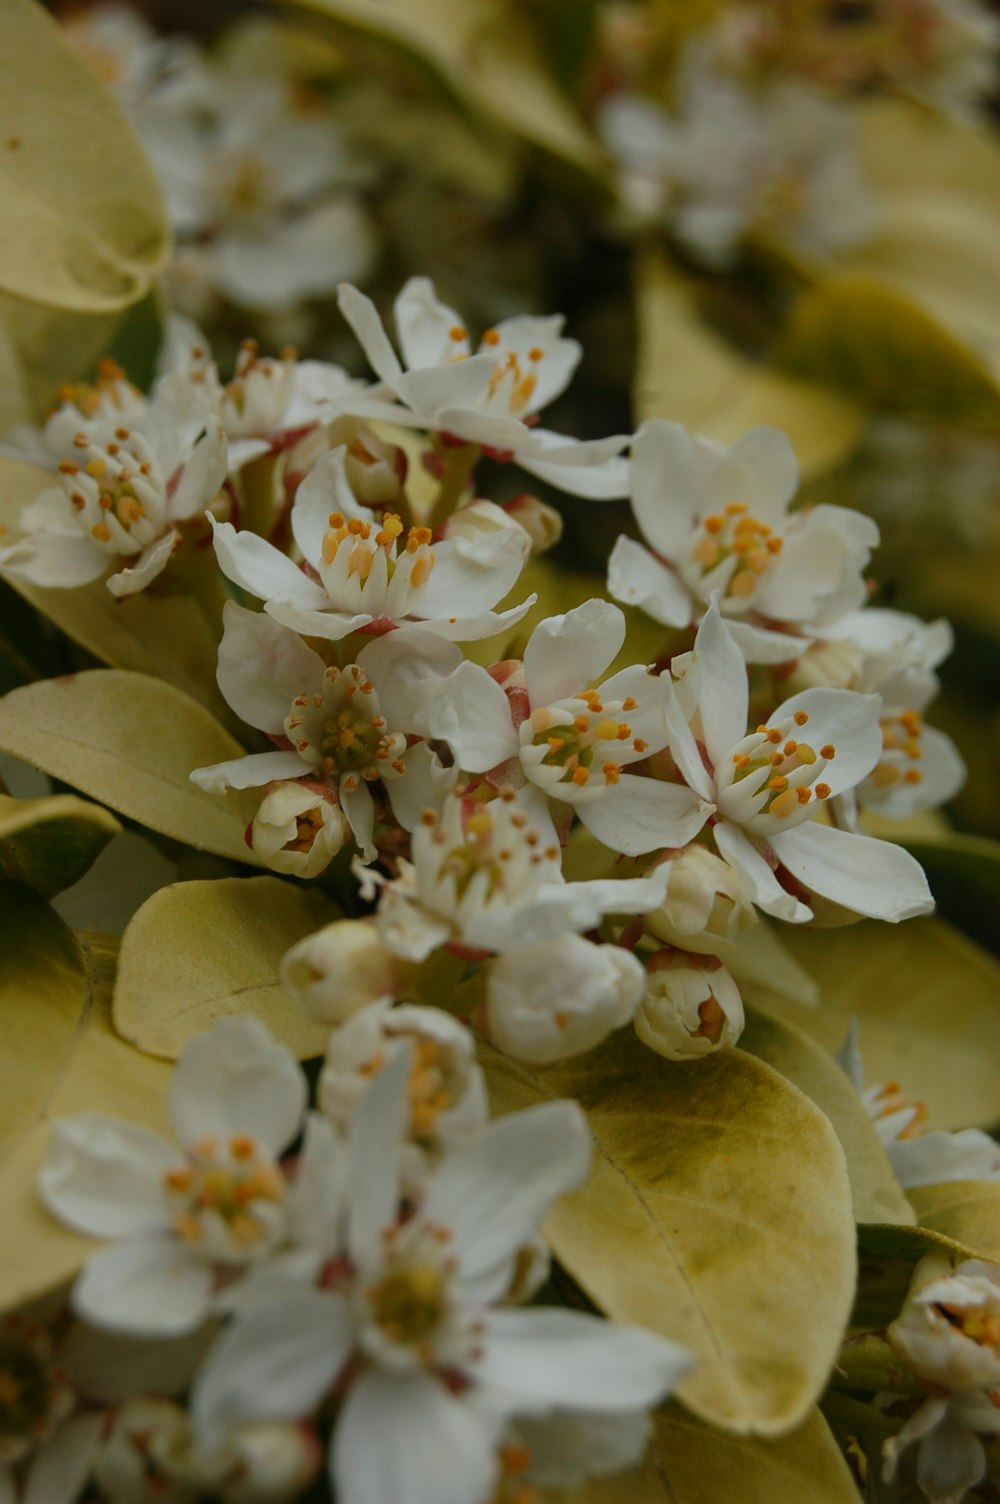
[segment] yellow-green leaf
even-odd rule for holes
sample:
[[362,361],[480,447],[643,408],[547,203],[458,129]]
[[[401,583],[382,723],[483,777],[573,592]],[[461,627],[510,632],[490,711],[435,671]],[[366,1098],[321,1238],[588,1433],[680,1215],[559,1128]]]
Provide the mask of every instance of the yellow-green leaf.
[[640,261],[638,273],[638,320],[640,343],[634,398],[637,418],[664,417],[717,441],[729,444],[760,423],[776,426],[788,433],[805,476],[830,468],[854,448],[865,418],[857,403],[822,386],[757,362],[731,348],[701,317],[694,283],[672,268],[662,253],[648,252]]
[[0,698],[0,748],[29,762],[129,818],[194,847],[253,865],[255,860],[243,836],[257,805],[254,792],[208,796],[189,782],[192,769],[240,756],[243,749],[204,707],[163,681],[124,671],[101,669],[25,685]]
[[829,1053],[795,1025],[751,1010],[739,1045],[780,1072],[810,1098],[830,1119],[844,1150],[851,1182],[854,1217],[859,1222],[911,1224],[916,1220],[911,1206],[901,1189],[868,1112],[848,1077]]
[[5,231],[0,241],[0,289],[49,306],[97,312],[121,308],[141,298],[169,256],[170,240],[162,196],[156,177],[134,132],[117,103],[67,41],[57,24],[35,0],[5,0],[0,72],[0,117],[4,124],[0,146],[0,188],[5,208]]
[[672,1404],[654,1416],[654,1433],[644,1462],[631,1470],[592,1480],[577,1490],[543,1495],[546,1504],[858,1504],[858,1493],[847,1465],[822,1415],[814,1409],[797,1429],[778,1439],[738,1436],[711,1428]]
[[[75,589],[42,588],[11,579],[13,588],[91,654],[115,667],[163,678],[221,714],[229,714],[214,681],[220,631],[216,631],[194,597],[145,591],[120,600],[112,596],[102,579]],[[0,457],[0,542],[11,542],[18,534],[21,509],[42,491],[53,486],[53,475],[35,466]]]
[[0,874],[25,882],[48,898],[71,886],[85,873],[113,835],[121,830],[120,823],[102,807],[69,795],[27,800],[0,795]]
[[834,930],[802,931],[786,925],[781,941],[818,984],[821,1000],[819,1008],[801,1007],[755,986],[743,989],[751,1001],[794,1022],[832,1053],[842,1045],[852,1018],[857,1018],[866,1083],[897,1081],[907,1096],[926,1103],[929,1128],[958,1129],[972,1124],[988,1127],[1000,1119],[1000,1074],[995,1066],[1000,1053],[1000,966],[991,956],[941,920],[927,917],[892,926],[869,921]]
[[587,1113],[595,1148],[593,1171],[584,1187],[559,1201],[545,1226],[555,1254],[596,1303],[613,1319],[639,1323],[680,1343],[695,1354],[698,1364],[677,1391],[683,1403],[706,1421],[738,1433],[782,1434],[802,1422],[827,1380],[850,1310],[855,1278],[854,1229],[845,1159],[829,1121],[806,1097],[769,1066],[736,1049],[690,1064],[667,1063],[624,1030],[591,1053],[543,1071],[524,1068],[488,1050],[486,1058],[493,1110],[504,1112],[550,1098],[575,1097]]
[[430,66],[459,98],[502,123],[513,132],[592,174],[601,173],[604,154],[565,95],[561,92],[547,68],[539,39],[526,18],[502,0],[383,0],[297,0],[301,4],[345,24],[383,37],[413,53]]
[[915,105],[883,100],[871,103],[861,111],[863,159],[879,198],[879,226],[871,240],[837,262],[837,268],[803,296],[792,313],[780,357],[791,366],[878,405],[995,429],[1000,426],[1000,269],[995,252],[1000,232],[1000,151],[988,132],[949,121]]
[[311,890],[273,877],[182,882],[157,890],[138,911],[123,934],[114,1002],[114,1023],[120,1034],[147,1053],[174,1059],[190,1037],[224,1016],[247,1013],[259,1018],[303,1059],[323,1053],[327,1035],[282,989],[279,979],[280,960],[291,946],[331,917]]
[[60,1116],[89,1109],[127,1117],[157,1131],[167,1131],[164,1097],[170,1072],[165,1064],[142,1057],[115,1035],[109,1020],[113,954],[78,939],[39,895],[20,884],[0,882],[0,1006],[4,1043],[0,1072],[0,1197],[5,1219],[4,1257],[0,1264],[0,1310],[13,1307],[71,1278],[97,1244],[63,1227],[44,1210],[34,1185],[47,1148],[49,1122]]
[[989,1261],[1000,1262],[1000,1182],[964,1180],[911,1188],[907,1193],[915,1209],[919,1224],[929,1230],[962,1244],[975,1256]]

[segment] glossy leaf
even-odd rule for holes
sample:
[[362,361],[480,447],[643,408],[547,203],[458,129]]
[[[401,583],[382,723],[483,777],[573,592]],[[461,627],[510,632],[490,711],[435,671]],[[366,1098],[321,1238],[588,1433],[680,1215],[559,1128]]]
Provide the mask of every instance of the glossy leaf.
[[328,1035],[281,988],[278,969],[286,950],[331,917],[309,889],[271,877],[176,883],[155,892],[134,916],[123,934],[114,1003],[114,1022],[119,1032],[146,1053],[174,1059],[191,1035],[209,1027],[217,1017],[252,1013],[303,1058],[321,1054]]
[[418,6],[410,0],[298,0],[302,4],[341,23],[384,38],[412,53],[432,68],[454,93],[478,110],[501,121],[509,130],[592,174],[601,172],[603,154],[549,71],[540,41],[526,15],[493,0],[422,0]]
[[850,452],[859,437],[865,414],[858,405],[820,385],[751,360],[728,345],[705,321],[698,310],[696,285],[673,269],[663,255],[647,254],[640,263],[638,275],[638,323],[641,333],[634,401],[637,419],[659,416],[670,419],[718,442],[730,444],[751,428],[763,424],[777,426],[789,434],[804,476],[828,469]]
[[0,700],[0,749],[22,758],[131,819],[191,846],[253,865],[255,860],[243,837],[257,804],[254,792],[209,796],[191,785],[188,774],[195,768],[239,756],[243,749],[206,709],[167,683],[138,674],[103,668],[19,687]]
[[0,117],[4,122],[0,156],[0,182],[7,227],[0,243],[0,290],[54,307],[100,312],[124,307],[142,297],[169,255],[170,243],[163,201],[156,176],[120,107],[63,35],[57,23],[33,0],[5,0],[3,48],[0,52]]
[[[42,588],[11,579],[9,584],[45,616],[93,655],[117,668],[133,670],[167,680],[223,716],[229,715],[215,682],[217,648],[221,630],[216,631],[193,596],[146,591],[116,601],[102,579],[75,589]],[[18,535],[21,509],[42,491],[52,486],[53,476],[38,467],[0,457],[0,538],[7,543]]]
[[937,1185],[914,1187],[907,1193],[916,1211],[919,1224],[929,1230],[962,1244],[976,1256],[989,1261],[1000,1262],[1000,1182],[964,1180]]
[[822,1415],[814,1409],[799,1427],[785,1436],[767,1439],[732,1435],[705,1425],[674,1404],[655,1415],[653,1435],[643,1463],[627,1471],[593,1479],[577,1490],[543,1495],[545,1504],[853,1504],[857,1504],[858,1494],[845,1461]]
[[847,1076],[831,1055],[794,1024],[751,1011],[739,1046],[763,1060],[805,1093],[829,1118],[844,1150],[851,1183],[854,1218],[859,1222],[912,1224],[916,1220],[911,1205],[900,1187],[865,1106]]
[[749,1000],[793,1022],[833,1053],[843,1043],[853,1018],[857,1018],[866,1084],[897,1081],[906,1095],[927,1105],[927,1128],[991,1127],[1000,1117],[1000,1076],[995,1065],[1000,1049],[1000,966],[991,956],[941,920],[926,917],[890,927],[871,920],[836,930],[803,931],[788,925],[782,931],[783,944],[818,984],[821,999],[819,1008],[800,1007],[758,987],[744,989]]
[[40,799],[16,799],[0,794],[0,873],[26,883],[48,898],[73,885],[86,872],[114,834],[121,830],[120,824],[106,809],[70,795],[57,795]]
[[596,1148],[591,1176],[583,1188],[559,1201],[545,1224],[555,1255],[610,1318],[642,1324],[689,1348],[699,1362],[677,1391],[681,1401],[702,1418],[735,1433],[783,1434],[802,1422],[826,1382],[850,1311],[855,1275],[854,1228],[844,1156],[826,1116],[777,1072],[742,1051],[730,1050],[691,1064],[667,1063],[623,1030],[595,1052],[543,1071],[524,1068],[490,1051],[486,1057],[493,1108],[501,1113],[555,1097],[576,1097],[587,1113]]
[[20,884],[0,882],[0,1005],[4,1042],[0,1073],[0,1195],[7,1231],[0,1268],[0,1310],[15,1306],[70,1278],[97,1244],[61,1226],[45,1212],[34,1185],[46,1151],[52,1119],[88,1109],[127,1117],[157,1131],[167,1131],[164,1098],[170,1072],[168,1066],[141,1056],[115,1035],[110,1023],[110,993],[115,958],[107,949],[74,936],[41,896]]

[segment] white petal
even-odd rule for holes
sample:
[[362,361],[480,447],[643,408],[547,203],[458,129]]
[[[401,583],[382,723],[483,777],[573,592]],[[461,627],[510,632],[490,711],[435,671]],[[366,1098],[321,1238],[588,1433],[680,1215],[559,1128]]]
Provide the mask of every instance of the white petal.
[[678,768],[690,787],[709,803],[715,795],[714,783],[705,766],[679,697],[678,692],[668,675],[664,673],[663,678],[668,691],[665,707],[669,746]]
[[986,1454],[983,1444],[970,1430],[947,1414],[941,1424],[932,1430],[921,1442],[917,1460],[917,1480],[926,1498],[937,1504],[961,1504],[970,1488],[982,1480],[986,1473]]
[[245,530],[238,533],[229,523],[218,523],[213,520],[214,545],[219,564],[225,576],[258,599],[291,602],[304,609],[319,610],[329,606],[329,598],[322,587],[311,581],[291,559],[256,534]]
[[698,700],[706,748],[713,767],[717,767],[736,742],[746,735],[748,707],[748,680],[746,666],[740,651],[727,630],[717,605],[713,600],[697,633],[694,649],[699,669]]
[[558,1101],[521,1111],[491,1122],[471,1145],[448,1156],[433,1178],[421,1213],[429,1220],[451,1229],[462,1281],[474,1281],[500,1268],[535,1232],[554,1199],[580,1184],[590,1170],[591,1135],[581,1110],[574,1102]]
[[435,753],[422,741],[408,749],[403,774],[389,781],[386,785],[394,815],[404,829],[411,832],[416,829],[424,810],[440,808],[444,798],[456,784],[459,774],[458,767],[445,768]]
[[291,512],[291,525],[294,538],[305,559],[317,569],[321,563],[324,537],[329,528],[329,515],[338,511],[345,517],[373,521],[375,514],[359,506],[348,483],[345,470],[346,448],[342,445],[320,457],[297,491]]
[[228,443],[224,428],[218,418],[212,416],[208,419],[206,431],[196,443],[182,470],[176,490],[170,498],[168,505],[169,515],[172,520],[184,520],[202,510],[216,495],[225,479],[228,466]]
[[115,571],[106,582],[108,590],[118,599],[139,592],[159,576],[166,567],[173,553],[177,536],[173,531],[169,531],[142,550],[134,564]]
[[418,607],[421,617],[451,617],[490,608],[513,587],[528,556],[530,541],[522,527],[512,524],[486,534],[467,536],[459,535],[434,546],[435,562],[430,578],[419,599]]
[[0,571],[12,578],[44,587],[74,587],[86,584],[98,578],[110,565],[113,557],[78,530],[74,533],[39,532],[0,551]]
[[640,544],[622,535],[616,542],[608,562],[608,592],[618,600],[626,604],[640,607],[653,619],[667,626],[682,627],[690,623],[693,613],[693,603],[690,594],[677,575]]
[[382,1231],[395,1223],[398,1211],[399,1189],[399,1148],[408,1131],[410,1108],[407,1090],[412,1052],[408,1043],[400,1042],[393,1049],[389,1060],[376,1075],[356,1110],[350,1133],[348,1170],[351,1204],[349,1235],[349,1251],[353,1262],[363,1270],[380,1256]]
[[346,283],[338,288],[337,302],[340,310],[351,327],[373,369],[388,386],[393,387],[402,373],[402,368],[385,332],[384,327],[373,302],[356,288]]
[[370,613],[351,614],[330,609],[328,597],[326,609],[307,608],[285,601],[268,600],[264,608],[268,616],[302,635],[320,638],[331,641],[339,641],[354,631],[370,624],[373,618]]
[[40,1444],[31,1462],[21,1499],[21,1504],[74,1504],[82,1492],[100,1443],[105,1418],[99,1414],[85,1414],[72,1417]]
[[356,787],[349,788],[342,782],[340,788],[340,803],[345,818],[365,862],[371,862],[375,860],[377,853],[372,840],[374,828],[375,811],[371,793],[364,782],[359,781]]
[[329,1121],[319,1113],[310,1111],[307,1120],[303,1150],[296,1167],[294,1181],[287,1200],[291,1238],[294,1242],[305,1244],[328,1256],[337,1251],[339,1226],[344,1209],[347,1165],[346,1145]]
[[251,1136],[269,1158],[276,1158],[299,1131],[308,1098],[305,1078],[290,1050],[274,1038],[263,1024],[249,1016],[219,1019],[210,1030],[193,1038],[185,1047],[171,1080],[167,1102],[179,1140],[187,1146],[208,1137]]
[[333,1483],[338,1504],[459,1504],[484,1504],[492,1495],[497,1469],[498,1421],[489,1412],[450,1394],[441,1382],[423,1373],[403,1376],[373,1371],[362,1376],[352,1387],[337,1422],[332,1455]]
[[230,788],[237,789],[262,786],[270,782],[300,777],[309,770],[296,751],[279,751],[257,754],[193,770],[189,777],[196,786],[209,793],[220,793]]
[[401,400],[423,417],[427,426],[447,429],[463,437],[462,424],[452,427],[450,419],[472,413],[474,428],[482,425],[480,410],[487,397],[496,361],[491,356],[474,356],[451,365],[430,367],[407,372],[395,381],[394,386]]
[[476,1370],[479,1379],[510,1396],[510,1409],[528,1411],[553,1407],[628,1411],[653,1405],[667,1396],[693,1365],[693,1356],[678,1345],[641,1328],[619,1324],[574,1311],[555,1309],[502,1309],[490,1313],[484,1356]]
[[713,828],[713,835],[720,854],[743,878],[754,903],[766,913],[788,922],[802,923],[812,918],[812,912],[783,888],[765,858],[740,827],[728,820],[719,819]]
[[247,610],[228,600],[223,609],[224,634],[219,648],[217,677],[220,689],[227,702],[243,721],[270,734],[281,734],[295,696],[320,684],[325,668],[324,661],[297,636],[264,613]]
[[[644,537],[663,558],[675,560],[690,541],[700,492],[702,464],[700,446],[708,442],[693,438],[681,425],[660,419],[651,419],[640,425],[632,450],[631,473],[633,511]],[[719,446],[711,445],[711,452],[721,454]]]
[[84,1113],[54,1122],[47,1157],[39,1175],[39,1191],[49,1211],[76,1230],[100,1237],[130,1236],[167,1227],[170,1220],[163,1192],[163,1174],[180,1163],[180,1151],[165,1139],[134,1123],[95,1113]]
[[883,738],[880,724],[881,700],[878,695],[862,695],[849,690],[818,688],[804,691],[783,702],[769,719],[768,724],[776,724],[798,713],[807,713],[808,719],[796,736],[818,750],[828,743],[835,746],[836,754],[823,770],[822,779],[834,796],[854,787],[875,766],[882,752]]
[[1000,1144],[980,1130],[971,1128],[957,1132],[933,1131],[912,1139],[897,1139],[887,1144],[887,1152],[898,1181],[905,1188],[964,1180],[1000,1180]]
[[517,753],[518,738],[513,726],[507,696],[497,682],[481,666],[465,661],[445,679],[429,682],[414,707],[413,730],[427,738],[445,741],[451,749],[457,766],[468,772],[485,772]]
[[835,829],[812,820],[796,828],[771,837],[771,846],[781,863],[807,888],[857,913],[895,923],[931,911],[935,905],[922,867],[907,851],[891,842]]
[[485,612],[453,618],[426,621],[425,626],[451,641],[460,642],[479,641],[496,635],[523,618],[535,603],[538,597],[532,593],[520,604],[500,612]]
[[210,1265],[187,1244],[168,1235],[131,1238],[99,1252],[89,1260],[72,1290],[72,1304],[78,1315],[97,1326],[136,1336],[178,1336],[194,1330],[209,1314],[212,1275]]
[[747,621],[726,617],[726,628],[748,664],[781,664],[797,658],[809,648],[811,639],[759,627]]
[[394,302],[394,320],[404,360],[409,369],[438,365],[457,356],[468,354],[468,337],[452,339],[452,331],[463,328],[463,321],[456,311],[438,299],[432,282],[427,277],[410,277]]
[[306,1418],[332,1384],[347,1360],[352,1346],[352,1322],[343,1299],[326,1291],[298,1290],[288,1292],[236,1319],[213,1347],[195,1385],[190,1404],[201,1442],[208,1447],[223,1445],[233,1427],[256,1420],[298,1421]]
[[625,639],[626,623],[620,608],[594,597],[567,613],[543,620],[531,635],[524,652],[524,666],[530,701],[533,708],[546,705],[570,695],[597,679],[619,652]]
[[686,786],[625,774],[616,785],[607,785],[599,797],[576,806],[581,821],[601,843],[627,856],[638,856],[659,848],[678,848],[687,844],[703,826],[711,810],[697,794]]

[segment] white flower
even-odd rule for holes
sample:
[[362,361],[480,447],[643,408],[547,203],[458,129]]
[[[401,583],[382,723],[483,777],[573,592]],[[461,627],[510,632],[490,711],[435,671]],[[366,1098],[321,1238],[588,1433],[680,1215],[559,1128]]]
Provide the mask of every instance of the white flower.
[[56,1121],[38,1185],[48,1210],[75,1230],[121,1242],[92,1256],[73,1289],[73,1303],[79,1314],[99,1327],[153,1336],[176,1335],[195,1329],[212,1308],[215,1265],[224,1265],[234,1272],[278,1249],[289,1231],[289,1196],[277,1158],[299,1131],[307,1105],[305,1081],[291,1053],[251,1018],[228,1018],[187,1044],[172,1078],[167,1102],[180,1147],[135,1124],[91,1112]]
[[141,591],[162,572],[182,538],[177,525],[204,511],[219,491],[227,471],[225,434],[218,419],[206,414],[204,403],[183,376],[162,380],[141,418],[141,429],[112,423],[102,416],[79,427],[73,440],[74,458],[59,462],[60,488],[44,491],[23,509],[21,520],[26,535],[0,551],[0,568],[13,578],[44,586],[73,587],[88,583],[116,567],[107,580],[108,589],[118,597]]
[[673,690],[668,708],[671,753],[689,787],[690,807],[701,811],[701,823],[713,815],[712,835],[720,854],[736,870],[756,905],[776,917],[802,923],[812,913],[775,875],[779,865],[794,879],[799,891],[810,890],[854,912],[894,921],[929,911],[933,904],[922,869],[902,848],[810,819],[819,804],[859,784],[877,762],[882,747],[878,697],[830,689],[808,690],[785,701],[756,730],[747,735],[748,685],[745,663],[714,601],[699,628],[691,664],[679,690]]
[[[648,878],[567,882],[563,879],[559,847],[551,833],[535,828],[511,789],[486,804],[451,795],[445,800],[440,817],[428,811],[412,834],[412,863],[400,859],[400,877],[383,884],[375,923],[385,944],[395,955],[419,962],[444,943],[476,954],[518,951],[553,939],[567,931],[592,929],[606,913],[642,913],[662,901],[668,874],[660,868]],[[371,873],[372,892],[380,879]]]
[[636,1032],[648,1046],[667,1059],[677,1060],[693,1059],[736,1044],[742,1032],[745,1020],[741,995],[734,979],[721,963],[687,956],[671,956],[661,965],[651,966],[645,978],[645,991],[635,1019]]
[[219,652],[218,682],[227,701],[242,719],[283,743],[283,749],[251,755],[191,772],[192,782],[210,792],[304,779],[318,808],[331,799],[337,803],[367,861],[374,858],[373,835],[376,811],[370,787],[382,781],[397,820],[410,830],[422,809],[436,802],[441,780],[449,776],[426,746],[407,746],[407,733],[415,730],[427,678],[452,673],[461,663],[461,650],[440,637],[412,628],[372,639],[344,669],[328,665],[294,632],[267,617],[227,602],[224,611],[225,630]]
[[486,1011],[488,1035],[503,1050],[521,1060],[542,1065],[577,1055],[596,1046],[613,1030],[629,1022],[642,995],[645,979],[643,968],[631,952],[611,944],[597,945],[575,934],[563,934],[540,944],[510,951],[494,959],[488,966]]
[[413,1041],[407,1089],[410,1109],[409,1136],[421,1147],[438,1150],[456,1146],[484,1126],[488,1115],[484,1078],[475,1058],[475,1041],[469,1030],[440,1009],[405,1004],[393,1007],[391,998],[385,998],[358,1011],[331,1033],[318,1089],[319,1107],[334,1124],[346,1131],[373,1076],[385,1066],[394,1041],[401,1039]]
[[113,428],[119,426],[140,427],[149,407],[148,399],[129,381],[121,367],[112,359],[104,358],[99,363],[94,381],[68,384],[58,389],[59,405],[40,429],[25,425],[17,425],[6,432],[0,454],[32,464],[44,469],[54,469],[59,460],[73,457],[75,436],[90,423],[103,423]]
[[685,951],[722,956],[728,955],[748,927],[758,922],[750,894],[736,871],[720,857],[701,844],[692,844],[665,858],[669,868],[668,890],[663,903],[646,915],[646,929],[661,940]]
[[523,530],[513,525],[473,536],[460,535],[434,543],[428,527],[405,528],[399,515],[388,511],[379,517],[355,499],[346,473],[347,451],[342,445],[320,459],[297,491],[291,514],[293,536],[311,572],[308,577],[289,557],[252,531],[237,532],[229,523],[215,525],[215,549],[223,572],[243,589],[265,601],[267,614],[302,634],[337,640],[375,623],[394,624],[415,619],[428,630],[455,641],[490,636],[523,616],[536,597],[500,614],[489,609],[514,586],[531,546]]
[[331,1026],[342,1023],[360,1010],[386,996],[400,996],[403,970],[370,921],[345,919],[332,922],[294,945],[281,960],[281,978],[283,986],[318,1022]]
[[355,1118],[350,1144],[349,1213],[345,1256],[330,1287],[295,1289],[247,1311],[218,1341],[195,1388],[192,1407],[205,1445],[219,1445],[233,1426],[251,1419],[297,1419],[310,1411],[346,1372],[351,1380],[335,1425],[331,1462],[333,1484],[342,1504],[391,1499],[398,1504],[482,1504],[496,1478],[496,1444],[507,1416],[566,1408],[633,1411],[661,1398],[688,1367],[688,1356],[662,1338],[566,1310],[496,1309],[512,1281],[518,1253],[555,1197],[586,1177],[590,1137],[576,1105],[560,1101],[503,1118],[442,1162],[412,1214],[400,1219],[398,1146],[410,1109],[405,1089],[410,1067],[404,1045],[377,1075]]
[[515,1472],[535,1487],[561,1489],[581,1487],[590,1477],[615,1473],[642,1461],[651,1431],[651,1421],[647,1410],[639,1410],[627,1414],[596,1411],[565,1411],[542,1416],[520,1416],[512,1424],[502,1458],[506,1472]]
[[967,1259],[942,1274],[936,1254],[917,1266],[901,1315],[889,1327],[886,1335],[895,1352],[920,1379],[953,1393],[994,1388],[1000,1383],[1000,1266]]
[[631,484],[633,510],[649,548],[620,536],[609,560],[608,589],[619,601],[638,606],[664,625],[683,627],[700,620],[714,593],[731,632],[749,662],[785,662],[802,654],[822,626],[861,605],[867,595],[863,572],[879,534],[871,519],[844,508],[823,504],[789,515],[788,508],[798,484],[798,466],[788,438],[776,428],[755,428],[729,448],[687,432],[681,425],[654,418],[641,426],[632,449]]
[[1000,1413],[987,1393],[964,1392],[946,1396],[928,1398],[905,1423],[896,1436],[883,1444],[883,1482],[892,1482],[901,1453],[915,1441],[918,1445],[916,1477],[927,1504],[963,1504],[969,1497],[968,1491],[988,1475],[987,1455],[981,1436],[991,1441],[1000,1433]]
[[350,835],[350,829],[336,800],[310,780],[276,781],[265,794],[249,829],[248,844],[267,866],[274,870],[306,878],[312,877],[324,871]]
[[562,317],[516,316],[485,332],[477,353],[472,354],[467,332],[457,312],[438,300],[430,280],[415,276],[404,285],[394,304],[395,323],[405,363],[401,364],[372,301],[349,284],[339,289],[339,304],[383,386],[369,398],[352,401],[350,410],[361,416],[445,433],[517,459],[518,465],[561,489],[597,500],[625,495],[628,469],[618,456],[628,442],[627,436],[580,443],[532,425],[535,414],[564,390],[581,356],[579,343],[562,337]]

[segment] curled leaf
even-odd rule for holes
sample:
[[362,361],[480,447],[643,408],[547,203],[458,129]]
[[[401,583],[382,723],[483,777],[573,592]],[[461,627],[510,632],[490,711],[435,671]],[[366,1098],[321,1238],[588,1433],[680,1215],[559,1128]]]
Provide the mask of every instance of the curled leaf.
[[27,800],[0,795],[0,874],[23,881],[48,898],[71,886],[86,872],[114,834],[121,830],[120,824],[106,809],[70,795],[55,795],[47,798]]

